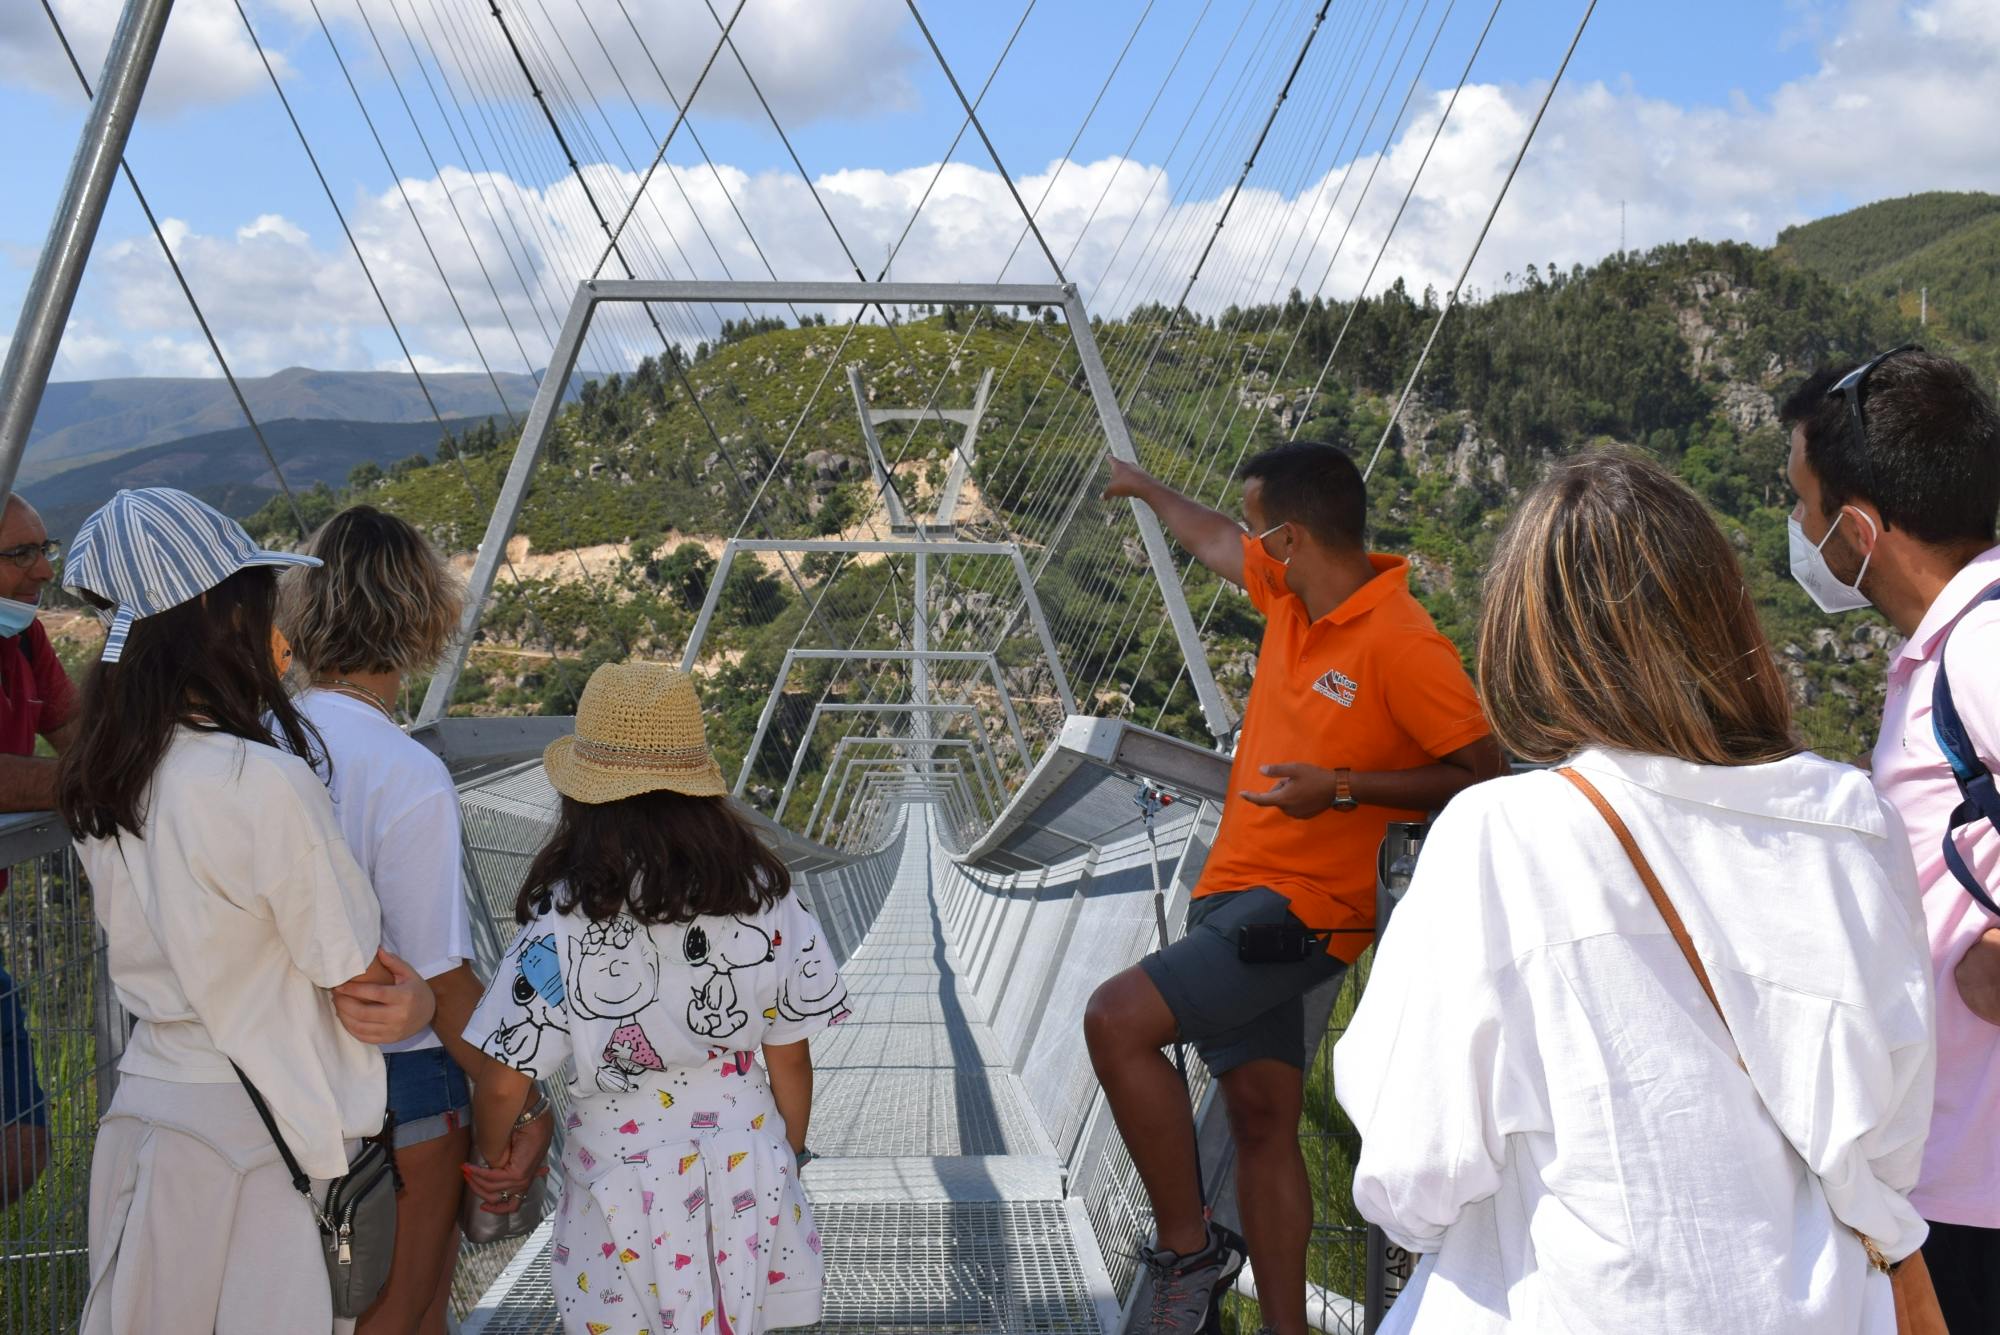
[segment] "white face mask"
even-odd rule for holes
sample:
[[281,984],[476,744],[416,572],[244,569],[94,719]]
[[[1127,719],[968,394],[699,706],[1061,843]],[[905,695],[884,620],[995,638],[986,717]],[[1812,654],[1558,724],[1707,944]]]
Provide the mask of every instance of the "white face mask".
[[[1869,607],[1870,599],[1860,591],[1859,584],[1865,576],[1873,552],[1866,554],[1852,586],[1843,582],[1830,570],[1822,550],[1848,511],[1843,509],[1818,545],[1811,543],[1796,515],[1788,517],[1788,538],[1791,574],[1822,612],[1837,614]],[[1865,514],[1857,510],[1853,512],[1869,525],[1872,534],[1876,526]]]
[[[1254,540],[1260,543],[1273,534],[1287,527],[1290,521],[1285,521],[1272,526],[1261,533],[1253,535]],[[1287,567],[1291,564],[1291,557],[1287,556],[1280,564]],[[1247,533],[1247,525],[1244,529]]]
[[34,621],[38,608],[38,602],[28,602],[7,598],[0,598],[0,639],[20,635]]

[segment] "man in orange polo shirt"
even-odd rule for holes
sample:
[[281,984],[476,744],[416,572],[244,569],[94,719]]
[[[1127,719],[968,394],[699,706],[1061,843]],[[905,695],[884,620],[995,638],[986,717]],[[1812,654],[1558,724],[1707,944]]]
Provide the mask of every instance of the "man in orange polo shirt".
[[1377,851],[1391,821],[1419,819],[1471,784],[1500,773],[1504,765],[1457,652],[1407,590],[1405,560],[1366,551],[1366,486],[1349,456],[1332,446],[1300,443],[1265,450],[1242,469],[1244,526],[1116,460],[1107,497],[1134,497],[1149,505],[1179,542],[1215,573],[1243,587],[1268,621],[1233,763],[1230,798],[1193,895],[1184,937],[1099,986],[1084,1015],[1085,1036],[1110,1108],[1155,1209],[1157,1240],[1143,1258],[1152,1280],[1152,1310],[1135,1328],[1163,1335],[1214,1329],[1221,1297],[1243,1266],[1246,1243],[1203,1219],[1189,1103],[1176,1071],[1160,1050],[1177,1036],[1193,1044],[1222,1086],[1237,1154],[1237,1200],[1268,1332],[1306,1333],[1305,1262],[1313,1205],[1298,1136],[1305,1074],[1318,1035],[1305,1033],[1304,994],[1336,980],[1372,939]]

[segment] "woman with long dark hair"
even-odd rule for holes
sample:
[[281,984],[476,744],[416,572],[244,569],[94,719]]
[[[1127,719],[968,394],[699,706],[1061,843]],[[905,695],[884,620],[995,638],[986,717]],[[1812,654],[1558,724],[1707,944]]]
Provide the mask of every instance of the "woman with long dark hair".
[[563,1207],[555,1225],[553,1275],[560,1313],[571,1335],[715,1331],[746,1335],[817,1322],[821,1306],[821,1243],[799,1181],[813,1091],[808,1035],[845,1017],[847,995],[820,927],[790,887],[789,870],[727,799],[722,775],[706,745],[700,705],[689,677],[664,665],[636,663],[598,668],[580,699],[576,733],[549,745],[544,766],[563,803],[559,824],[531,867],[516,908],[523,927],[464,1034],[494,1059],[475,1085],[475,1136],[489,1160],[507,1156],[506,1128],[537,1079],[570,1067]]
[[[1595,452],[1560,463],[1523,501],[1488,571],[1479,645],[1479,694],[1498,737],[1517,757],[1560,766],[1470,788],[1437,819],[1334,1061],[1336,1093],[1363,1136],[1353,1194],[1362,1213],[1423,1259],[1383,1330],[1443,1335],[1604,1331],[1727,1331],[1734,1335],[1891,1335],[1898,1329],[1889,1266],[1916,1253],[1926,1227],[1909,1202],[1929,1124],[1934,1057],[1929,959],[1909,848],[1896,816],[1860,772],[1805,751],[1794,733],[1787,689],[1728,540],[1691,492],[1655,463],[1630,453]],[[1897,1275],[1897,1293],[1922,1271],[1920,1258]]]
[[[468,963],[473,953],[467,897],[461,882],[460,816],[456,789],[444,764],[399,725],[396,707],[410,676],[434,666],[459,623],[463,594],[440,553],[409,523],[368,506],[354,506],[329,519],[306,545],[319,564],[289,569],[280,580],[279,622],[308,681],[296,705],[323,742],[332,770],[330,789],[341,831],[380,901],[384,940],[428,981],[438,1001],[435,1024],[385,1050],[388,1096],[400,1175],[394,1260],[383,1292],[358,1321],[358,1335],[444,1335],[459,1233],[458,1216],[471,1124],[469,1077],[484,1060],[459,1037],[483,990]],[[545,1112],[519,1131],[521,1164],[520,1191],[545,1154],[553,1120]]]
[[382,1130],[386,1095],[379,1047],[421,1030],[432,1016],[431,992],[406,964],[382,951],[377,900],[342,838],[324,783],[324,750],[281,684],[289,652],[274,626],[277,566],[312,564],[312,558],[258,549],[239,525],[184,492],[148,489],[121,492],[80,527],[65,565],[64,584],[110,615],[106,647],[85,682],[81,735],[62,757],[58,800],[91,883],[94,910],[108,937],[108,971],[120,1002],[135,1022],[93,1156],[90,1219],[91,1288],[80,1329],[88,1335],[331,1331],[332,1302],[313,1207],[297,1193],[244,1084],[260,1091],[291,1151],[318,1188],[347,1171],[350,1146]]

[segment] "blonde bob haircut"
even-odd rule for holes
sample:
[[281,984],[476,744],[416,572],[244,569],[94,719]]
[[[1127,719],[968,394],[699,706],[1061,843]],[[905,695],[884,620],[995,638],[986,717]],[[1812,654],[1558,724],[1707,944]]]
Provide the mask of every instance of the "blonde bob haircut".
[[1488,573],[1479,636],[1479,695],[1499,741],[1522,759],[1551,763],[1593,746],[1712,765],[1741,766],[1777,760],[1797,752],[1789,698],[1731,546],[1695,496],[1658,464],[1626,451],[1593,451],[1556,464],[1526,498],[1501,540]]
[[313,535],[305,550],[325,563],[319,568],[294,568],[282,579],[277,622],[289,639],[299,663],[309,672],[342,674],[425,671],[437,664],[459,623],[464,599],[461,585],[431,542],[408,522],[363,504],[339,512]]

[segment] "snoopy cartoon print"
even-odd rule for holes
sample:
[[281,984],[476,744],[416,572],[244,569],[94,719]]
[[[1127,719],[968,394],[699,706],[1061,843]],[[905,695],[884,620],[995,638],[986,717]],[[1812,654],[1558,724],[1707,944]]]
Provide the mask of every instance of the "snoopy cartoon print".
[[482,1051],[532,1078],[543,1078],[553,1073],[538,1069],[537,1056],[544,1031],[568,1032],[562,1018],[565,995],[559,956],[551,933],[530,938],[524,937],[518,946],[510,998],[515,1008],[515,1019],[496,1028],[482,1045]]
[[579,1018],[611,1021],[615,1027],[602,1053],[596,1081],[605,1093],[635,1090],[641,1073],[665,1069],[661,1058],[637,1021],[641,1013],[657,999],[662,962],[648,932],[630,916],[620,914],[606,921],[589,923],[579,935],[570,937],[569,1009]]
[[732,972],[769,962],[775,957],[771,937],[755,924],[733,917],[697,920],[686,927],[683,939],[684,959],[695,968],[708,970],[705,976],[698,976],[686,1018],[690,1031],[710,1039],[723,1039],[746,1027],[748,1014],[741,1006]]
[[831,1014],[837,1023],[848,1011],[848,995],[835,963],[819,932],[815,931],[795,951],[793,968],[780,978],[776,1009],[783,1019],[797,1022]]

